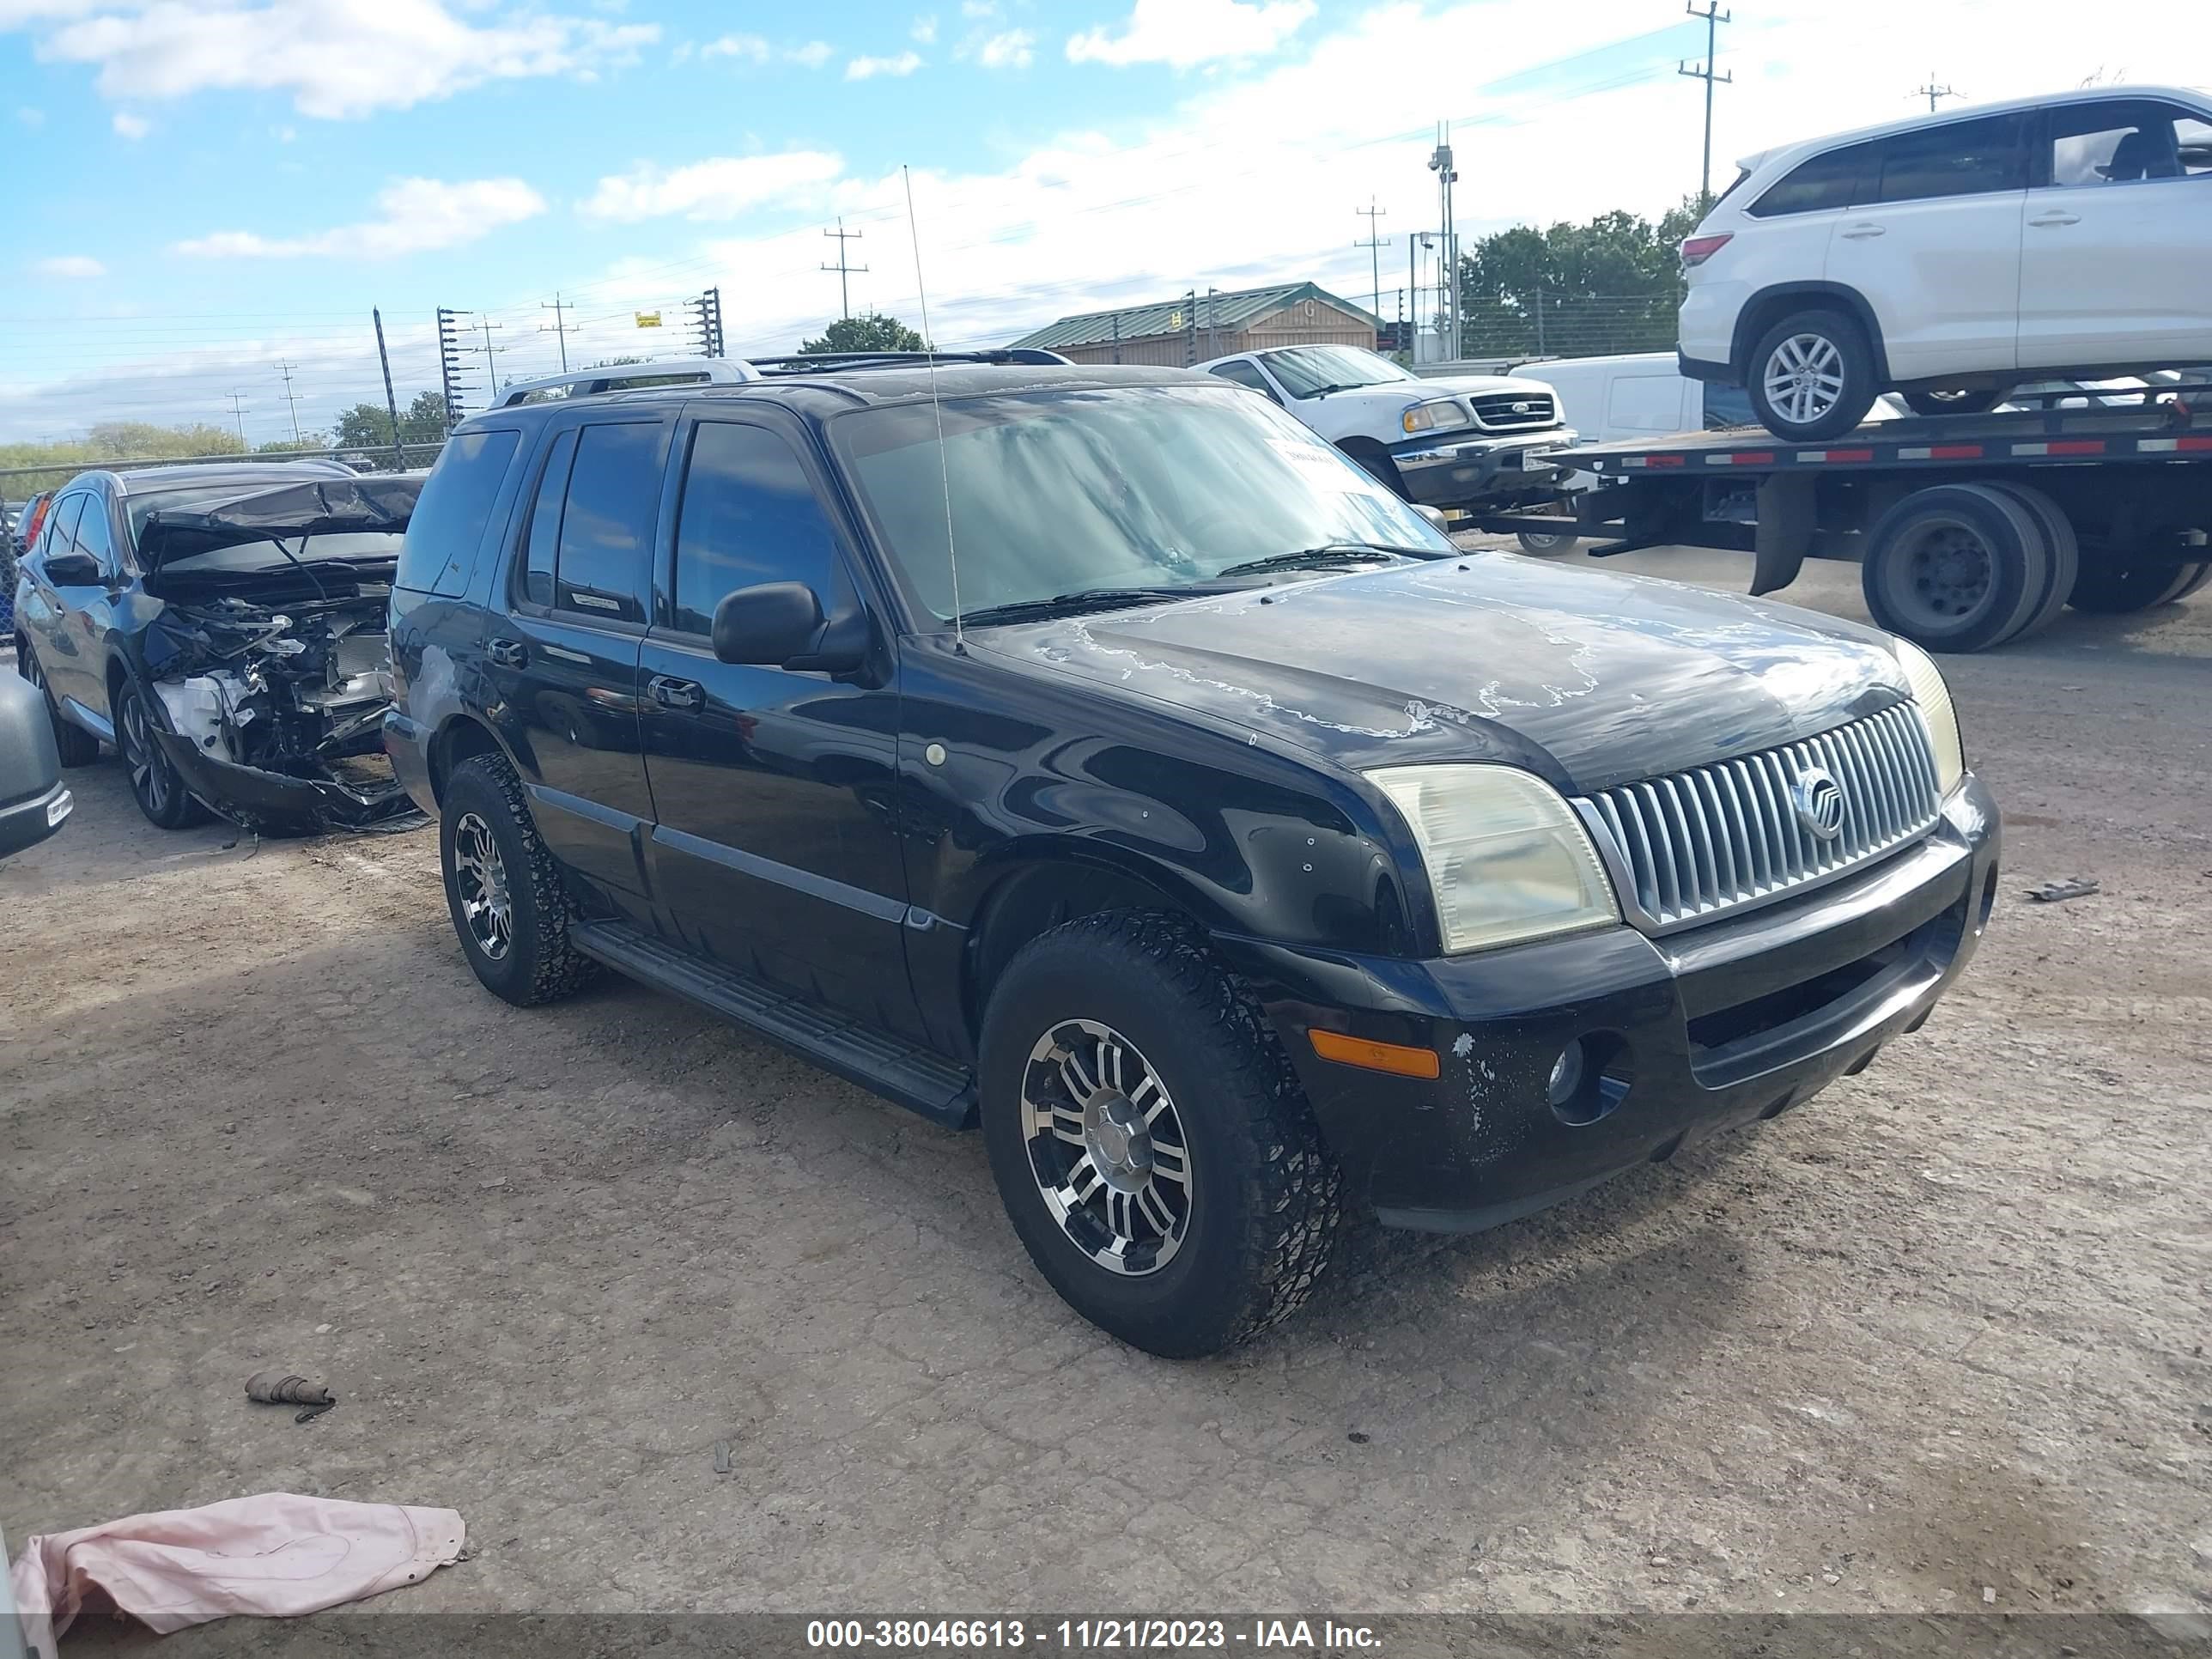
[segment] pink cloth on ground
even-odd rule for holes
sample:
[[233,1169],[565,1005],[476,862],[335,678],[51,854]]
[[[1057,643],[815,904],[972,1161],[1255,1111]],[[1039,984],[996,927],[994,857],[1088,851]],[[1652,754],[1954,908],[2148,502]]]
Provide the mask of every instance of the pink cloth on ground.
[[27,1641],[46,1659],[94,1586],[160,1634],[234,1614],[284,1618],[315,1612],[421,1580],[458,1558],[466,1534],[461,1516],[449,1509],[358,1503],[272,1492],[191,1509],[142,1514],[61,1534],[31,1536],[13,1570],[12,1587]]

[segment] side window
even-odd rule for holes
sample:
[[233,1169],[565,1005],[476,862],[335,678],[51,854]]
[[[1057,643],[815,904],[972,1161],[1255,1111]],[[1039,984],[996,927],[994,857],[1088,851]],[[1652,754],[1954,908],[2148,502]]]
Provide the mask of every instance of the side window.
[[1275,394],[1256,368],[1249,362],[1240,360],[1215,366],[1209,372],[1216,376],[1262,393],[1273,398]]
[[1872,146],[1879,158],[1879,180],[1871,199],[1885,204],[2024,190],[2026,173],[2021,119],[2013,115],[1949,124],[1903,133]]
[[511,429],[474,430],[454,437],[446,444],[416,501],[402,547],[394,584],[399,587],[455,594],[466,587],[501,486],[519,446],[520,433]]
[[590,423],[580,428],[560,521],[555,579],[555,608],[634,621],[644,617],[641,599],[660,489],[662,422]]
[[1624,376],[1614,382],[1608,398],[1607,428],[1662,434],[1683,430],[1682,413],[1684,380],[1670,374],[1655,376]]
[[2059,108],[2050,112],[2045,174],[2056,187],[2099,186],[2212,176],[2212,121],[2177,106],[2139,100],[2118,100]]
[[576,444],[574,429],[562,431],[552,442],[541,472],[528,523],[528,536],[523,595],[530,603],[550,609],[554,603],[556,554],[561,526],[562,510]]
[[709,634],[714,611],[722,598],[737,588],[768,581],[796,580],[811,586],[829,609],[836,604],[838,589],[836,538],[800,459],[781,435],[761,427],[704,422],[697,425],[686,470],[676,541],[672,624],[682,631]]
[[96,493],[85,496],[83,509],[76,524],[75,539],[77,550],[99,561],[101,569],[112,577],[120,573],[120,565],[115,548],[106,501]]
[[1869,163],[1871,145],[1854,145],[1810,157],[1765,191],[1748,211],[1759,218],[1845,208],[1865,198],[1860,184]]
[[86,498],[79,494],[64,497],[48,511],[43,528],[41,552],[49,556],[63,555],[71,550],[76,522]]

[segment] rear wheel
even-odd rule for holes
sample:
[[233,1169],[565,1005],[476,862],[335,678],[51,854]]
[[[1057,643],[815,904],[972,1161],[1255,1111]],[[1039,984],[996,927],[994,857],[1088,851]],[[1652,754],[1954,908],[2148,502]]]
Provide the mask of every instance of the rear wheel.
[[64,769],[88,765],[99,758],[100,740],[63,716],[30,642],[18,636],[16,653],[18,675],[38,689],[44,699],[60,763]]
[[1966,653],[1984,650],[2010,638],[2033,618],[2045,597],[2051,554],[2042,526],[2026,504],[2004,491],[1982,484],[1942,485],[1915,492],[1885,514],[1868,538],[1862,569],[1863,592],[1877,623],[1933,652]]
[[1283,1319],[1302,1304],[1326,1267],[1340,1223],[1340,1180],[1287,1060],[1261,1014],[1196,939],[1171,915],[1121,911],[1084,918],[1039,936],[1017,953],[994,988],[984,1021],[980,1068],[982,1127],[996,1182],[1013,1226],[1042,1274],[1078,1313],[1123,1341],[1167,1358],[1213,1354]]
[[453,769],[441,803],[439,854],[452,921],[470,965],[485,988],[516,1006],[532,1006],[569,995],[592,977],[596,964],[572,946],[567,933],[572,909],[560,866],[535,830],[520,781],[502,755],[472,756]]
[[1572,531],[1563,531],[1556,533],[1522,532],[1516,533],[1516,541],[1523,552],[1534,556],[1547,556],[1571,550],[1578,544],[1580,537]]
[[2091,614],[2129,614],[2175,601],[2197,590],[2212,573],[2212,562],[2192,562],[2178,565],[2168,563],[2085,563],[2075,579],[2069,603],[2076,610]]
[[189,793],[179,774],[156,739],[161,718],[134,681],[125,678],[118,687],[113,702],[118,752],[126,768],[132,797],[149,822],[166,830],[179,830],[206,821],[210,815],[207,808]]
[[2039,524],[2050,556],[2041,598],[2027,622],[2013,637],[2027,638],[2047,627],[2064,611],[2080,571],[2079,544],[2072,523],[2059,503],[2043,490],[2027,485],[2009,482],[1996,486],[2021,504]]
[[1929,418],[1952,415],[1985,415],[2007,400],[2016,388],[2004,386],[1978,390],[1948,390],[1908,392],[1899,395],[1913,414]]
[[1815,441],[1839,435],[1855,428],[1869,411],[1880,390],[1874,349],[1861,325],[1841,312],[1820,307],[1790,314],[1765,332],[1752,355],[1748,389],[1754,413],[1771,433],[1791,441]]

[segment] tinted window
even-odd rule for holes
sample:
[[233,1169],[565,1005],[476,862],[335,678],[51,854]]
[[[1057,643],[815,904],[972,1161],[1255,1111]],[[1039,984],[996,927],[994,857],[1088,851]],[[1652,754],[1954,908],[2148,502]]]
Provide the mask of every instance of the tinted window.
[[119,571],[106,500],[94,495],[86,496],[84,508],[76,523],[74,537],[77,550],[97,560],[103,570],[112,575]]
[[562,517],[556,577],[556,607],[637,620],[644,614],[641,596],[660,488],[660,422],[587,425],[580,428]]
[[2212,122],[2176,106],[2138,100],[2118,100],[2053,110],[2049,118],[2045,172],[2051,185],[2062,187],[2141,183],[2212,175]]
[[550,608],[554,602],[556,554],[562,520],[562,504],[567,488],[576,442],[575,430],[564,430],[555,438],[542,470],[529,520],[524,588],[525,597],[532,604]]
[[782,437],[764,428],[713,422],[697,427],[689,462],[680,510],[674,576],[674,626],[693,633],[710,633],[714,610],[724,596],[739,587],[768,581],[794,580],[807,584],[832,608],[836,590],[835,536],[799,457]]
[[1209,372],[1220,378],[1252,389],[1273,395],[1257,369],[1248,362],[1237,361],[1213,367]]
[[2026,187],[2025,159],[2020,118],[2006,116],[1946,125],[1899,135],[1873,146],[1880,160],[1879,184],[1873,198],[1887,203],[2014,191]]
[[457,592],[466,586],[502,480],[518,447],[520,434],[514,430],[483,430],[459,434],[446,444],[420,494],[401,550],[395,584],[410,588]]
[[1859,188],[1861,175],[1866,169],[1871,147],[1857,144],[1808,158],[1765,191],[1749,210],[1757,216],[1773,216],[1844,208],[1863,198]]
[[48,513],[44,526],[43,552],[49,556],[56,556],[70,552],[75,522],[82,509],[85,497],[81,494],[64,497]]

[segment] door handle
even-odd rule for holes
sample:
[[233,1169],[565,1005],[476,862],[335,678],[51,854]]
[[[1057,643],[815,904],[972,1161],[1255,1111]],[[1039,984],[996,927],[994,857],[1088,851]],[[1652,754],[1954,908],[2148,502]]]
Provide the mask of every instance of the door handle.
[[1881,225],[1869,222],[1862,222],[1844,227],[1839,233],[1842,237],[1851,240],[1861,240],[1879,237],[1886,234],[1886,228]]
[[2072,225],[2079,222],[2079,216],[2060,210],[2054,210],[2027,221],[2030,226],[2037,228],[2054,228]]
[[502,638],[495,638],[487,642],[486,653],[491,662],[502,667],[519,668],[525,665],[527,656],[526,647],[520,641]]
[[696,682],[665,675],[656,675],[648,681],[648,691],[653,702],[667,708],[696,711],[701,709],[704,703],[703,688]]

